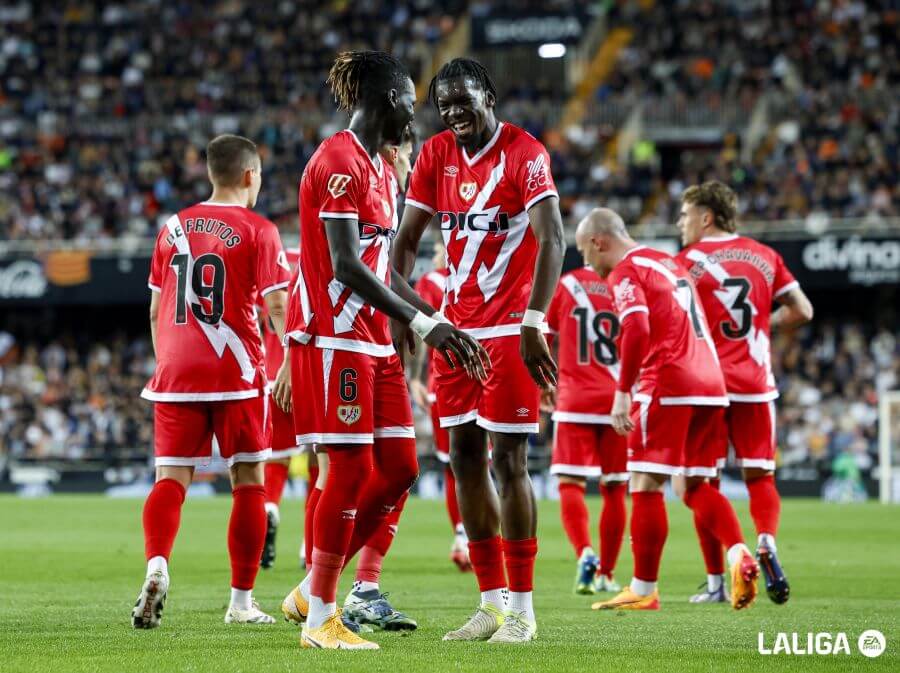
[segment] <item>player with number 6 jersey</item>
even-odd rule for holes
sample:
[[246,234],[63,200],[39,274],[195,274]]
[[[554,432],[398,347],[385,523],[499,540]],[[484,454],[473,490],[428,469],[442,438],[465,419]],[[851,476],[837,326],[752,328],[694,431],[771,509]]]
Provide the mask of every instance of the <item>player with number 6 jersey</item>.
[[[359,259],[382,284],[389,284],[388,257],[396,219],[395,176],[379,154],[372,159],[353,130],[347,128],[323,142],[306,167],[300,186],[301,256],[287,319],[293,380],[304,384],[293,386],[293,410],[297,444],[315,444],[328,453],[328,485],[356,491],[336,512],[330,512],[324,488],[313,516],[313,549],[308,550],[312,563],[305,586],[301,583],[286,599],[285,615],[297,622],[307,620],[310,597],[330,593],[341,570],[378,526],[371,524],[374,515],[381,519],[393,509],[416,477],[414,422],[403,372],[390,340],[386,316],[335,276],[325,222],[353,218],[359,229]],[[361,542],[357,546],[349,535],[332,543],[321,518],[351,512],[348,532]],[[375,465],[378,476],[372,484],[388,483],[377,500],[359,498],[370,475],[348,462]],[[366,648],[370,645],[335,626],[334,646]],[[321,617],[314,613],[310,625],[317,632],[334,617],[329,607]],[[331,644],[327,633],[306,639],[302,643]],[[359,537],[363,522],[370,528],[364,537]],[[321,585],[312,584],[319,574]]]
[[[311,570],[281,604],[285,617],[302,625],[301,646],[328,649],[378,649],[378,645],[353,633],[342,620],[336,604],[337,583],[344,566],[403,502],[418,473],[413,419],[406,381],[388,330],[387,317],[403,321],[459,369],[483,375],[483,351],[471,337],[424,314],[391,290],[389,256],[397,219],[397,179],[380,154],[385,145],[400,145],[413,119],[416,90],[405,66],[386,52],[350,51],[339,54],[330,71],[328,80],[340,108],[350,115],[349,127],[325,140],[310,159],[300,180],[300,260],[288,317],[289,350],[294,418],[298,443],[315,443],[329,454],[328,476],[315,509]],[[285,376],[276,380],[275,395],[280,400],[290,385]]]
[[594,209],[577,227],[576,242],[586,259],[611,285],[621,330],[619,376],[610,414],[615,431],[628,436],[628,469],[631,474],[632,511],[631,536],[635,571],[631,584],[613,599],[593,604],[596,609],[659,610],[659,594],[656,584],[668,525],[663,493],[666,480],[675,475],[684,475],[687,483],[684,501],[727,549],[732,571],[732,604],[735,609],[745,608],[755,600],[758,566],[745,545],[739,521],[729,501],[705,480],[716,475],[716,465],[724,438],[723,412],[728,403],[723,379],[702,307],[695,299],[695,289],[687,273],[669,254],[637,244],[628,234],[622,219],[613,210]]
[[[770,331],[773,325],[796,326],[812,319],[812,306],[779,254],[768,246],[736,233],[737,195],[723,183],[712,181],[690,187],[684,192],[678,224],[685,247],[677,259],[691,274],[707,316],[724,375],[730,405],[726,413],[727,433],[750,494],[750,510],[758,535],[757,555],[766,578],[767,593],[774,602],[781,604],[789,600],[789,585],[777,555],[775,538],[779,522],[780,502],[774,479],[776,445],[774,400],[779,396],[771,368]],[[707,591],[695,597],[698,602],[707,602],[723,569],[721,549],[701,526],[696,526],[709,576]],[[770,312],[774,301],[783,305],[774,313]]]
[[[623,537],[626,520],[626,440],[614,431],[608,411],[611,407],[619,372],[618,351],[615,341],[620,331],[611,289],[595,271],[586,266],[562,275],[547,315],[548,323],[558,345],[559,376],[552,419],[555,423],[551,466],[550,471],[559,479],[560,511],[563,525],[578,560],[574,592],[582,594],[620,590],[612,578]],[[603,504],[599,527],[599,557],[594,551],[588,526],[589,514],[585,500],[585,489],[589,478],[599,480]]]
[[264,360],[255,304],[261,296],[278,337],[283,335],[289,269],[275,224],[249,210],[255,205],[261,182],[261,164],[256,146],[246,138],[224,134],[212,140],[207,147],[207,165],[214,192],[209,200],[183,210],[169,218],[159,234],[151,261],[149,284],[151,291],[151,332],[157,361],[156,371],[141,396],[154,402],[154,429],[156,480],[143,512],[147,576],[131,616],[134,628],[158,627],[168,588],[168,560],[178,529],[182,504],[196,466],[210,462],[213,434],[231,473],[233,505],[227,540],[232,570],[232,594],[225,623],[275,623],[273,618],[259,610],[251,595],[263,547],[266,523],[262,464],[270,455],[271,417]]

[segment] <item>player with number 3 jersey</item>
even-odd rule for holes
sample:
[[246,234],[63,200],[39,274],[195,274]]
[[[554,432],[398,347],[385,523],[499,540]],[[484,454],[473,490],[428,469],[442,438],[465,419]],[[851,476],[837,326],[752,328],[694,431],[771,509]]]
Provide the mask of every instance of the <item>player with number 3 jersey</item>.
[[[812,306],[779,254],[768,246],[736,233],[737,195],[721,182],[712,181],[690,187],[685,191],[678,223],[684,247],[677,259],[689,272],[695,283],[707,316],[724,375],[730,405],[726,413],[727,432],[737,463],[741,467],[750,497],[750,510],[758,535],[757,555],[766,578],[767,593],[773,602],[781,604],[789,600],[789,585],[777,556],[775,538],[779,522],[780,498],[775,485],[775,400],[778,394],[771,368],[770,331],[773,325],[796,326],[812,319]],[[697,527],[710,581],[715,584],[715,575],[722,572],[721,548],[714,544],[709,533]],[[775,313],[770,312],[774,301],[783,305]]]

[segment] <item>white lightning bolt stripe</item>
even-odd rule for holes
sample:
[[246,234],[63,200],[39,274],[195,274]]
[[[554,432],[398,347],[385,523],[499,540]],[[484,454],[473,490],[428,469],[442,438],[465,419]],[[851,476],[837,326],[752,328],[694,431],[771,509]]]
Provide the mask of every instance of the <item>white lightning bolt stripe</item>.
[[483,262],[477,273],[478,284],[486,301],[490,300],[496,293],[505,274],[512,256],[523,240],[528,230],[528,214],[524,211],[518,215],[509,219],[509,229],[507,235],[502,244],[493,266],[489,268]]

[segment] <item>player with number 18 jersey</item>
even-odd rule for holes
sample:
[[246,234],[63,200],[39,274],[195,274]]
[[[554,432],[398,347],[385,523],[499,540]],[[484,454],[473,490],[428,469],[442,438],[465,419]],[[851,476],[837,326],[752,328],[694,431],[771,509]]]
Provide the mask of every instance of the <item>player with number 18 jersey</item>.
[[[555,408],[552,417],[555,423],[550,472],[559,478],[560,512],[563,525],[577,559],[575,592],[582,594],[618,590],[613,574],[623,538],[626,521],[627,444],[624,436],[617,434],[611,424],[610,410],[619,374],[618,350],[615,342],[620,331],[611,289],[596,271],[587,266],[562,275],[547,314],[548,325],[558,340],[559,373]],[[585,497],[588,477],[599,479],[603,508],[599,523],[599,555],[595,553],[591,541]]]
[[609,413],[619,373],[618,355],[615,343],[619,330],[611,289],[595,271],[585,267],[563,274],[547,315],[548,324],[558,340],[559,375],[555,408],[552,418],[556,424],[551,473],[594,478],[604,477],[604,481],[621,481],[627,479],[625,441],[611,429]]
[[538,432],[539,392],[519,354],[520,328],[532,287],[532,278],[538,245],[529,223],[528,209],[543,199],[558,196],[550,170],[549,156],[541,143],[521,128],[501,121],[489,142],[473,156],[458,144],[451,129],[441,132],[424,143],[411,176],[406,204],[437,215],[446,250],[449,274],[443,313],[454,325],[481,341],[490,355],[493,367],[486,382],[470,380],[462,369],[451,370],[439,357],[436,364],[437,398],[442,427],[452,427],[474,421],[486,430],[511,433]]

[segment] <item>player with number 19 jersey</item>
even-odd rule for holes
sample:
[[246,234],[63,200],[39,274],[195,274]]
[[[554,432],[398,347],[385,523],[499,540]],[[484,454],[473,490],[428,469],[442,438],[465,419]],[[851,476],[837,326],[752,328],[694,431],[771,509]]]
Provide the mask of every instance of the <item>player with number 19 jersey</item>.
[[493,367],[485,383],[469,379],[463,369],[451,370],[441,359],[437,359],[437,395],[443,428],[474,421],[491,432],[537,432],[539,392],[519,355],[519,331],[531,291],[533,272],[538,245],[529,224],[528,209],[542,200],[557,195],[546,150],[540,142],[519,127],[501,121],[492,139],[472,157],[456,141],[452,131],[446,130],[430,138],[421,149],[411,176],[405,204],[437,215],[446,250],[449,274],[443,314],[456,326],[482,342],[491,357]]
[[609,414],[619,373],[618,351],[615,342],[620,330],[611,290],[601,277],[589,267],[583,267],[562,275],[547,314],[548,325],[558,341],[559,370],[555,410],[552,415],[555,425],[551,473],[590,478],[603,477],[604,481],[621,481],[627,479],[625,439],[613,431]]
[[743,467],[758,467],[771,470],[775,467],[775,433],[773,400],[779,397],[771,367],[770,340],[770,319],[773,300],[800,286],[779,254],[768,246],[746,237],[733,234],[725,236],[706,237],[681,251],[676,259],[689,271],[708,319],[725,380],[730,406],[727,415],[730,439],[739,465]]
[[[648,314],[650,340],[648,349],[642,362],[633,399],[634,431],[629,435],[628,470],[635,472],[714,477],[725,439],[722,411],[728,404],[724,381],[702,306],[696,298],[696,291],[688,273],[668,254],[645,246],[638,246],[631,249],[608,276],[607,281],[612,289],[622,331],[626,332],[629,315],[641,312]],[[628,393],[631,382],[623,371],[617,388]]]
[[151,262],[149,288],[160,295],[156,350],[157,363],[154,375],[141,396],[157,403],[155,410],[155,440],[158,465],[195,465],[209,460],[211,434],[215,432],[222,456],[231,462],[237,457],[246,462],[268,459],[269,419],[266,408],[264,360],[255,307],[259,297],[288,286],[290,274],[276,225],[242,206],[204,202],[185,209],[168,219],[158,236]]

